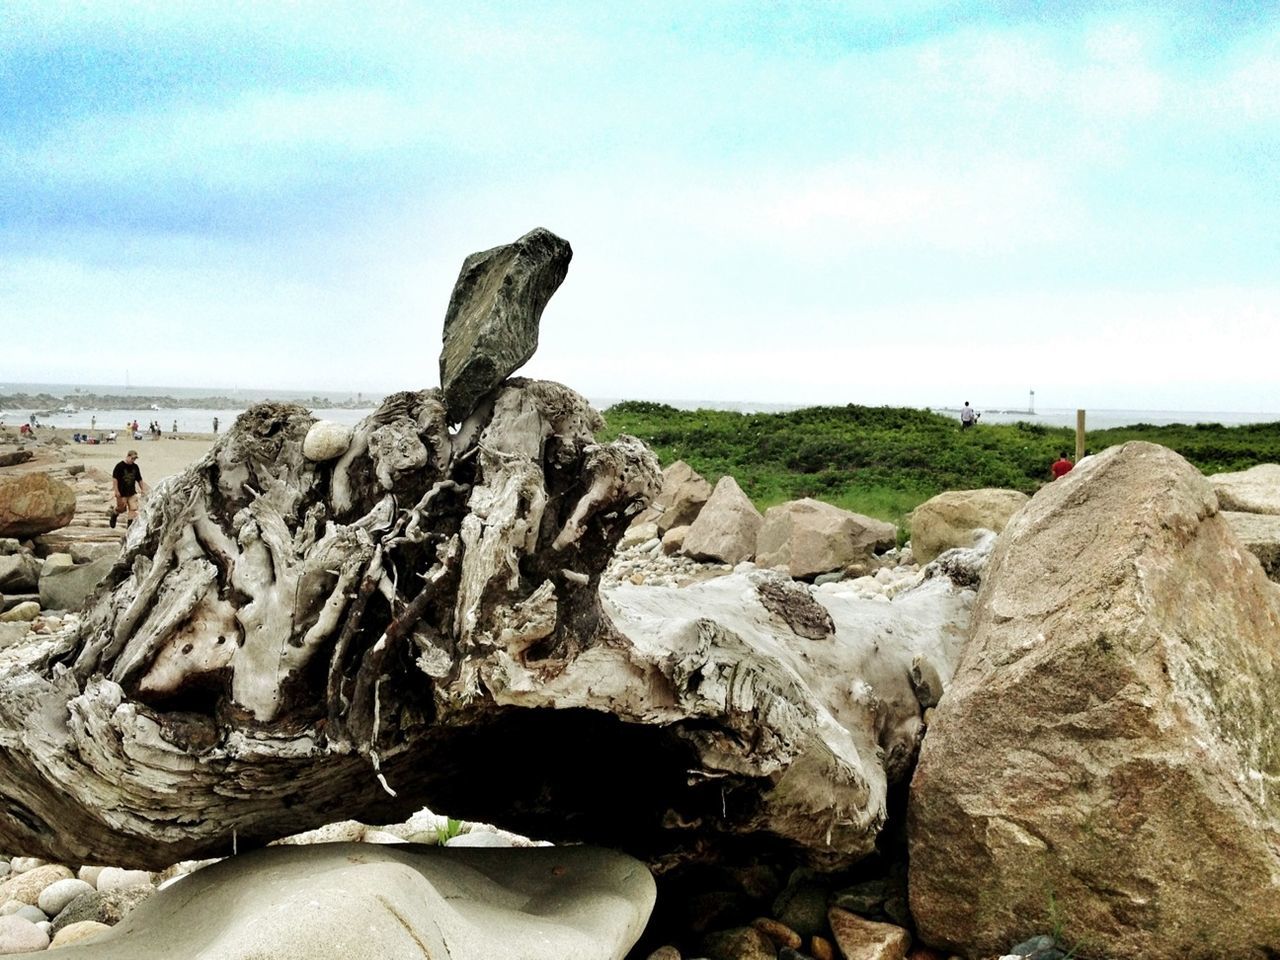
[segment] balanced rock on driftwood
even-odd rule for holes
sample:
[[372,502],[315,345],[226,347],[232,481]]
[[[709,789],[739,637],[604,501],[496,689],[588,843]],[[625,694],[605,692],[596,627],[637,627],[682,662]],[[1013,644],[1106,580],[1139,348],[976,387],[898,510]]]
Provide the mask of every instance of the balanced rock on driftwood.
[[565,277],[573,253],[568,243],[549,231],[538,227],[513,243],[470,255],[464,262],[444,319],[440,374],[444,402],[451,422],[458,423],[467,417],[480,399],[523,365],[536,351],[541,313]]

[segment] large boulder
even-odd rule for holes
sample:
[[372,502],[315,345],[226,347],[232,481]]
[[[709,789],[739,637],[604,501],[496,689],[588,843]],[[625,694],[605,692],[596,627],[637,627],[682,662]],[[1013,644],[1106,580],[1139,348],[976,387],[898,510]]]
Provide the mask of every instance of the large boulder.
[[1280,940],[1280,756],[1280,716],[1274,700],[1280,685],[1280,593],[1231,530],[1207,481],[1180,456],[1159,446],[1135,442],[1108,449],[1041,491],[1007,524],[986,571],[961,663],[932,720],[910,790],[910,903],[921,937],[928,943],[973,955],[996,954],[1029,936],[1059,926],[1062,939],[1090,955],[1149,960],[1195,957],[1269,958]]
[[140,957],[164,957],[170,960],[243,960],[248,957],[299,960],[321,957],[477,960],[517,956],[535,960],[620,960],[642,932],[654,904],[655,884],[644,864],[622,854],[593,847],[551,847],[516,849],[450,849],[425,846],[334,843],[266,848],[218,862],[149,897],[118,924],[73,951],[80,960],[135,960]]
[[912,552],[919,563],[928,563],[947,549],[971,546],[976,531],[983,529],[1001,532],[1009,520],[1029,499],[1026,494],[1012,489],[984,488],[984,489],[944,492],[919,505],[910,515]]
[[1224,510],[1222,514],[1243,545],[1257,557],[1268,577],[1274,581],[1280,581],[1280,515],[1259,513],[1231,512]]
[[29,473],[18,476],[0,476],[0,537],[27,538],[63,527],[70,523],[75,514],[76,504],[75,492],[68,484],[45,473]]
[[58,610],[79,611],[116,562],[111,557],[104,557],[86,564],[54,566],[45,572],[39,579],[40,606],[46,610]]
[[672,528],[692,524],[712,493],[712,485],[683,460],[678,460],[663,470],[662,489],[646,512],[657,525],[659,535],[663,535]]
[[1280,464],[1260,464],[1243,471],[1214,474],[1209,479],[1218,497],[1220,509],[1227,511],[1268,514],[1280,514]]
[[540,318],[546,304],[566,276],[573,250],[565,240],[540,227],[512,243],[467,256],[454,288],[443,324],[443,348],[440,358],[441,383],[449,419],[456,423],[465,420],[479,401],[528,360],[537,348]]
[[868,558],[878,549],[888,549],[896,543],[896,528],[891,524],[845,510],[813,499],[806,498],[770,507],[765,513],[757,539],[756,562],[761,567],[784,568],[793,578],[811,578],[819,574],[842,569],[855,560]]
[[751,559],[755,554],[758,534],[764,518],[730,475],[725,475],[717,483],[710,497],[691,525],[682,545],[682,552],[695,559],[717,561],[732,564]]

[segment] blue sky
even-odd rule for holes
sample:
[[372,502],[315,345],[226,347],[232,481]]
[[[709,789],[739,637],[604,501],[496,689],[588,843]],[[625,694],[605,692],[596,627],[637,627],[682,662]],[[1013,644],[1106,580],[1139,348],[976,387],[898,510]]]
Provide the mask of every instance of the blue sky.
[[1040,406],[1280,411],[1280,15],[1273,4],[700,2],[696,3],[70,3],[0,2],[0,381],[139,383],[377,391],[435,386],[442,316],[463,257],[545,225],[575,247],[568,278],[544,313],[540,350],[523,372],[562,381],[593,397],[1001,406],[1019,404],[1034,387]]

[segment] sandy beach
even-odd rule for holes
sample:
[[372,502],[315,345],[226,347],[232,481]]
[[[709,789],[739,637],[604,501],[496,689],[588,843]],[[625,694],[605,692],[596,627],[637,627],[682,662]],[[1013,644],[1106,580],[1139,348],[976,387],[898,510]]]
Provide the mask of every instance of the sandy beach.
[[[179,473],[200,459],[210,448],[216,438],[214,434],[185,434],[178,438],[163,437],[156,441],[145,435],[143,440],[126,439],[122,436],[113,444],[75,444],[69,440],[76,429],[58,429],[57,434],[68,442],[62,449],[68,462],[83,462],[86,468],[96,467],[109,474],[130,448],[138,451],[138,461],[144,480],[149,484]],[[47,435],[46,431],[40,430],[41,438]],[[87,433],[87,428],[76,428]]]

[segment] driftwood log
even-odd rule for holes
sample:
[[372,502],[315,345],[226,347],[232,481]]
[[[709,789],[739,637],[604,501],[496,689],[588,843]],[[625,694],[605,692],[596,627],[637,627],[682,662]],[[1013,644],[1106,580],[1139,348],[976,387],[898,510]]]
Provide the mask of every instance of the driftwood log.
[[[902,644],[896,660],[878,652],[886,624],[870,624],[867,641],[848,642],[806,590],[763,574],[727,598],[733,616],[687,609],[672,618],[601,601],[598,581],[626,526],[658,490],[655,456],[634,437],[598,444],[599,417],[581,396],[555,383],[512,378],[453,431],[438,390],[394,395],[354,430],[344,449],[317,463],[303,454],[309,432],[325,429],[302,407],[265,403],[249,410],[197,466],[158,487],[78,626],[0,650],[0,849],[70,862],[106,862],[158,868],[181,859],[221,855],[342,818],[389,823],[423,806],[549,838],[621,846],[661,868],[743,842],[799,851],[813,863],[839,866],[869,853],[884,819],[887,784],[907,771],[922,731],[919,717],[959,651],[958,630]],[[968,593],[945,583],[960,611]]]

